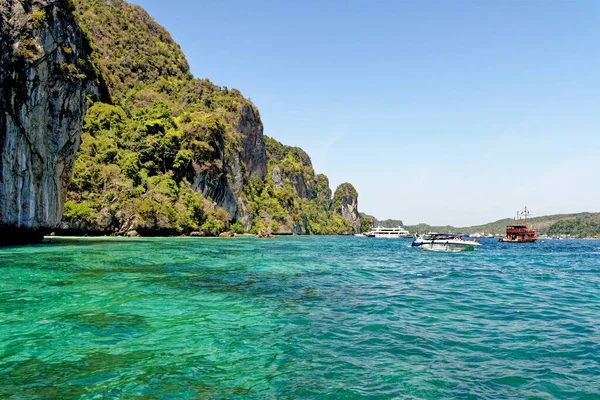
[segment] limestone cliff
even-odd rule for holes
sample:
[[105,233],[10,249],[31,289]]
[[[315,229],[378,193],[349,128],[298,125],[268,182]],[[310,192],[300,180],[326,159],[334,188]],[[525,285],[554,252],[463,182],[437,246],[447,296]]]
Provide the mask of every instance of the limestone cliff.
[[80,143],[81,124],[86,110],[86,97],[90,92],[95,71],[88,60],[92,49],[74,19],[69,0],[0,0],[0,229],[2,241],[38,241],[46,231],[57,226],[61,221],[65,191],[71,178],[74,159]]
[[256,109],[248,104],[243,104],[239,110],[239,115],[236,126],[238,132],[241,138],[241,155],[242,161],[248,173],[248,179],[256,178],[264,180],[267,172],[267,167],[266,150],[263,133],[263,125]]
[[314,188],[317,181],[310,157],[299,147],[286,146],[271,138],[266,137],[266,143],[268,167],[267,181],[262,190],[261,197],[257,200],[258,206],[261,210],[258,220],[258,225],[265,225],[263,222],[274,231],[280,233],[288,233],[303,234],[307,233],[307,227],[305,211],[313,202],[315,193]]
[[[159,230],[166,234],[200,228],[204,217],[193,211],[200,224],[187,220],[183,225],[175,222],[179,210],[167,210],[157,203],[165,203],[164,199],[154,198],[149,218],[139,213],[138,200],[148,200],[151,185],[147,178],[162,176],[172,185],[189,187],[214,204],[203,203],[202,208],[222,208],[229,215],[228,220],[239,220],[246,229],[252,228],[253,211],[244,192],[252,179],[264,180],[267,172],[263,127],[258,110],[236,90],[217,86],[207,80],[193,78],[184,55],[166,30],[154,21],[141,7],[129,4],[122,0],[100,1],[75,0],[79,24],[91,35],[98,61],[98,67],[109,89],[109,96],[105,96],[104,104],[94,104],[93,110],[113,110],[95,112],[84,126],[84,145],[77,161],[75,181],[69,193],[69,207],[64,226],[71,228],[81,226],[82,209],[75,204],[84,204],[86,225],[97,232],[114,233],[128,229]],[[89,185],[89,178],[109,174],[109,170],[124,175],[118,180],[131,180],[137,194],[132,197],[130,192],[98,181]],[[122,115],[118,127],[111,121],[114,114]],[[176,190],[170,200],[180,199],[181,192]]]
[[[265,137],[267,151],[268,171],[266,182],[260,189],[260,195],[254,198],[255,204],[261,211],[259,217],[255,219],[256,225],[280,233],[311,234],[350,234],[356,231],[353,211],[348,208],[352,206],[357,207],[357,194],[350,184],[351,189],[356,196],[350,200],[351,193],[345,194],[345,198],[340,198],[342,191],[332,200],[332,194],[327,176],[320,174],[315,174],[310,157],[299,147],[286,146],[271,138]],[[349,205],[340,208],[338,213],[333,205],[337,202]]]
[[217,235],[224,230],[327,234],[348,233],[354,230],[344,218],[331,210],[331,192],[326,176],[315,175],[310,158],[302,149],[283,145],[263,135],[263,127],[258,108],[237,90],[216,85],[208,80],[193,77],[183,54],[166,30],[159,25],[141,8],[121,0],[75,0],[78,22],[91,36],[100,73],[109,93],[91,106],[84,123],[81,150],[77,158],[65,208],[64,228],[100,234],[122,234],[134,229],[142,234],[164,234],[199,233]]
[[334,194],[332,205],[333,210],[340,215],[347,221],[350,223],[355,233],[359,233],[361,228],[360,216],[358,210],[358,194],[355,188],[349,183],[344,183],[339,185]]
[[249,104],[243,102],[230,118],[233,137],[238,146],[227,146],[227,138],[225,134],[221,135],[213,135],[207,140],[213,151],[209,158],[213,162],[206,164],[205,159],[194,159],[195,172],[192,187],[207,197],[212,199],[229,213],[231,217],[246,221],[245,225],[251,227],[249,212],[245,206],[244,200],[242,195],[244,187],[250,179],[264,180],[267,172],[267,164],[262,122],[257,110]]

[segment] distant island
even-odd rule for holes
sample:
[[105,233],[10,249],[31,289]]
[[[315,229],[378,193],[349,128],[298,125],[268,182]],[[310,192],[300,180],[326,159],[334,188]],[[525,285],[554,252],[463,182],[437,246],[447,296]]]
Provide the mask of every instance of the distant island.
[[[600,237],[600,213],[596,213],[584,212],[585,213],[563,214],[557,214],[553,215],[536,217],[529,219],[529,223],[536,231],[539,235],[556,236],[567,236],[575,238],[595,238]],[[371,219],[373,226],[392,227],[403,226],[412,233],[417,232],[459,233],[471,234],[476,233],[482,233],[498,235],[504,234],[507,225],[511,224],[514,220],[510,218],[503,219],[481,225],[458,227],[448,225],[442,226],[429,225],[424,223],[404,226],[401,220],[395,220],[391,219],[383,220],[378,220],[372,216],[362,214],[362,219]]]

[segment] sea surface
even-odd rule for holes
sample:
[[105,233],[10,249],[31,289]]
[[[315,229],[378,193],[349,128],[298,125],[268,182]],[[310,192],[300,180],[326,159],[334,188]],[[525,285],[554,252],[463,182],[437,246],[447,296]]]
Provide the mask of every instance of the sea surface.
[[476,252],[454,254],[430,252],[409,248],[410,241],[343,237],[282,237],[275,239],[150,238],[146,239],[84,238],[52,238],[42,245],[0,248],[0,399],[67,398],[249,399],[536,398],[545,399],[600,398],[600,240],[553,240],[519,245],[483,240],[484,246]]

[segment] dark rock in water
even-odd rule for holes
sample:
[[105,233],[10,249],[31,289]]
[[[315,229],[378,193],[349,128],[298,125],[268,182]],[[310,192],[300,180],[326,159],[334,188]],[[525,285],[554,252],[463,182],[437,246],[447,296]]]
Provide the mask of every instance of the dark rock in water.
[[261,230],[255,234],[255,237],[260,238],[274,238],[277,237],[270,232],[271,231],[266,230]]
[[130,237],[140,237],[140,234],[135,230],[130,230],[132,231],[128,231],[125,235],[125,236]]
[[90,45],[74,18],[71,2],[67,0],[3,0],[0,4],[0,240],[4,242],[20,243],[41,241],[44,233],[58,226],[61,220],[63,205],[67,187],[70,182],[75,155],[79,147],[82,122],[86,109],[86,96],[91,92],[95,71],[88,59],[91,53]]

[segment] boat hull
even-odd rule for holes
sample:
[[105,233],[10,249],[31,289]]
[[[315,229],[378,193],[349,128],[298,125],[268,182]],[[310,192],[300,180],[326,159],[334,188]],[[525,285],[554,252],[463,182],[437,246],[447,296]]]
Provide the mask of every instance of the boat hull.
[[474,251],[482,245],[480,243],[469,241],[439,240],[440,241],[432,240],[425,240],[421,241],[416,241],[412,243],[412,246],[418,248],[422,250],[432,251],[451,252],[457,252]]
[[517,239],[515,240],[506,238],[502,238],[498,240],[500,241],[498,242],[507,243],[534,243],[537,239],[538,238],[526,239]]
[[533,229],[529,229],[525,223],[521,224],[516,224],[507,226],[506,231],[506,236],[500,239],[499,242],[514,243],[532,243],[537,240],[538,236]]
[[409,235],[399,234],[401,235],[385,234],[369,234],[368,237],[373,238],[395,239],[412,238],[413,238],[413,235],[407,234]]

